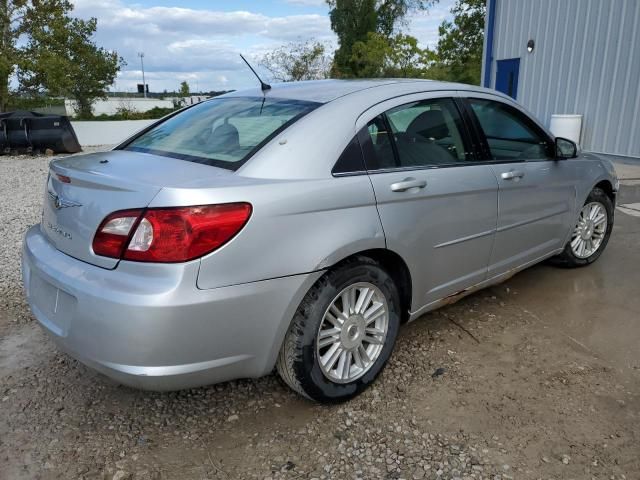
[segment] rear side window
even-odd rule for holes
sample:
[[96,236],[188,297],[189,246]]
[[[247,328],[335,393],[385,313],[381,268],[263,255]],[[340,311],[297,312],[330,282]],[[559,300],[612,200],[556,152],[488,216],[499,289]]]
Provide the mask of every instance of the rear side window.
[[376,170],[393,168],[398,167],[392,143],[391,133],[384,115],[379,115],[373,119],[360,131],[359,136],[366,162],[366,166],[368,170]]
[[366,171],[362,151],[357,136],[352,139],[339,158],[332,171],[333,175],[341,174],[358,173]]
[[492,159],[497,160],[509,160],[518,161],[554,158],[553,149],[544,133],[537,127],[533,121],[516,109],[503,103],[481,99],[468,99],[469,103],[485,135]]
[[449,98],[439,98],[409,103],[393,108],[371,120],[359,135],[367,169],[371,171],[401,168],[414,168],[458,165],[474,160],[460,113],[453,99]]
[[397,107],[386,113],[395,141],[401,167],[448,165],[466,161],[469,149],[465,148],[464,128],[461,117],[453,100],[448,98],[442,98],[417,102]]
[[277,134],[320,105],[318,103],[284,99],[257,97],[231,97],[216,99],[201,103],[172,117],[144,133],[126,145],[123,149],[156,154],[234,170],[238,168],[252,155]]

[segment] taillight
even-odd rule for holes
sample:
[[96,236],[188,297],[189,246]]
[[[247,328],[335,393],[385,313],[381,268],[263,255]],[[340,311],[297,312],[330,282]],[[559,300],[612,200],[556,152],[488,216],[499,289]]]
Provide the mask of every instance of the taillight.
[[116,212],[106,217],[98,229],[93,241],[93,249],[95,254],[108,257],[121,258],[124,250],[127,246],[132,227],[136,224],[143,210],[138,209],[136,210],[128,210]]
[[144,210],[132,210],[117,212],[108,216],[102,223],[93,241],[93,249],[96,254],[129,260],[148,262],[185,262],[205,255],[224,245],[240,231],[249,219],[252,211],[251,205],[247,203],[231,203],[226,204],[168,208],[155,208]]

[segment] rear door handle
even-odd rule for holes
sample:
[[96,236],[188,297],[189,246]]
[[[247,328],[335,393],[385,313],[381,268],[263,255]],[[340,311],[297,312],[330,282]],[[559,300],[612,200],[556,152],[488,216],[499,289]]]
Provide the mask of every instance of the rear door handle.
[[399,182],[393,183],[390,188],[394,192],[404,192],[412,188],[424,188],[428,183],[424,180],[420,180],[410,177]]
[[510,171],[501,173],[501,178],[505,180],[520,179],[524,177],[524,171],[512,170]]

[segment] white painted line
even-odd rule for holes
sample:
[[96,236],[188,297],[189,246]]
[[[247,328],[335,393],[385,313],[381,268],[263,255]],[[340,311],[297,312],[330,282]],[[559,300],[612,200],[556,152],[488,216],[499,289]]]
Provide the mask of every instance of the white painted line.
[[637,217],[640,217],[640,203],[634,203],[630,204],[626,204],[617,206],[617,210],[618,210],[626,214]]

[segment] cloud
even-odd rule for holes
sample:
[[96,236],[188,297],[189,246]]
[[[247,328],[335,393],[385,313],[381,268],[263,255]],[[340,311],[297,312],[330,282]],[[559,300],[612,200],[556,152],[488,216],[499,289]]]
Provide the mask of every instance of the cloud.
[[419,45],[423,48],[429,47],[433,48],[437,44],[438,38],[438,27],[443,21],[451,17],[450,10],[453,5],[453,0],[441,0],[440,2],[432,6],[426,11],[415,12],[408,18],[407,32],[419,39]]
[[[183,79],[203,90],[237,89],[253,86],[256,81],[239,58],[239,53],[244,53],[254,64],[268,51],[288,42],[315,39],[332,46],[338,44],[327,14],[311,13],[296,14],[298,6],[326,7],[324,0],[280,0],[292,6],[290,15],[269,15],[261,11],[220,11],[213,9],[186,8],[187,2],[176,2],[176,7],[139,5],[122,0],[75,0],[74,14],[81,18],[97,17],[98,21],[96,42],[107,49],[116,51],[128,62],[118,77],[116,89],[135,91],[136,84],[141,82],[141,68],[138,52],[144,52],[145,77],[152,91],[174,90]],[[407,33],[417,36],[423,46],[432,45],[437,39],[437,26],[450,7],[451,0],[443,0],[427,13],[416,14],[409,19]],[[261,2],[256,2],[256,10],[265,6]],[[258,66],[260,74],[268,75]]]
[[146,78],[152,91],[171,90],[190,73],[202,90],[249,87],[255,82],[237,54],[242,53],[256,61],[264,52],[288,42],[313,38],[325,42],[336,42],[327,15],[305,14],[281,16],[271,16],[261,13],[246,11],[221,11],[180,7],[148,6],[127,4],[122,0],[76,0],[74,14],[81,18],[97,17],[98,21],[96,42],[107,49],[116,51],[128,62],[118,78],[116,88],[120,90],[134,90],[137,83],[141,83],[141,68],[138,52],[145,52],[144,62]]

